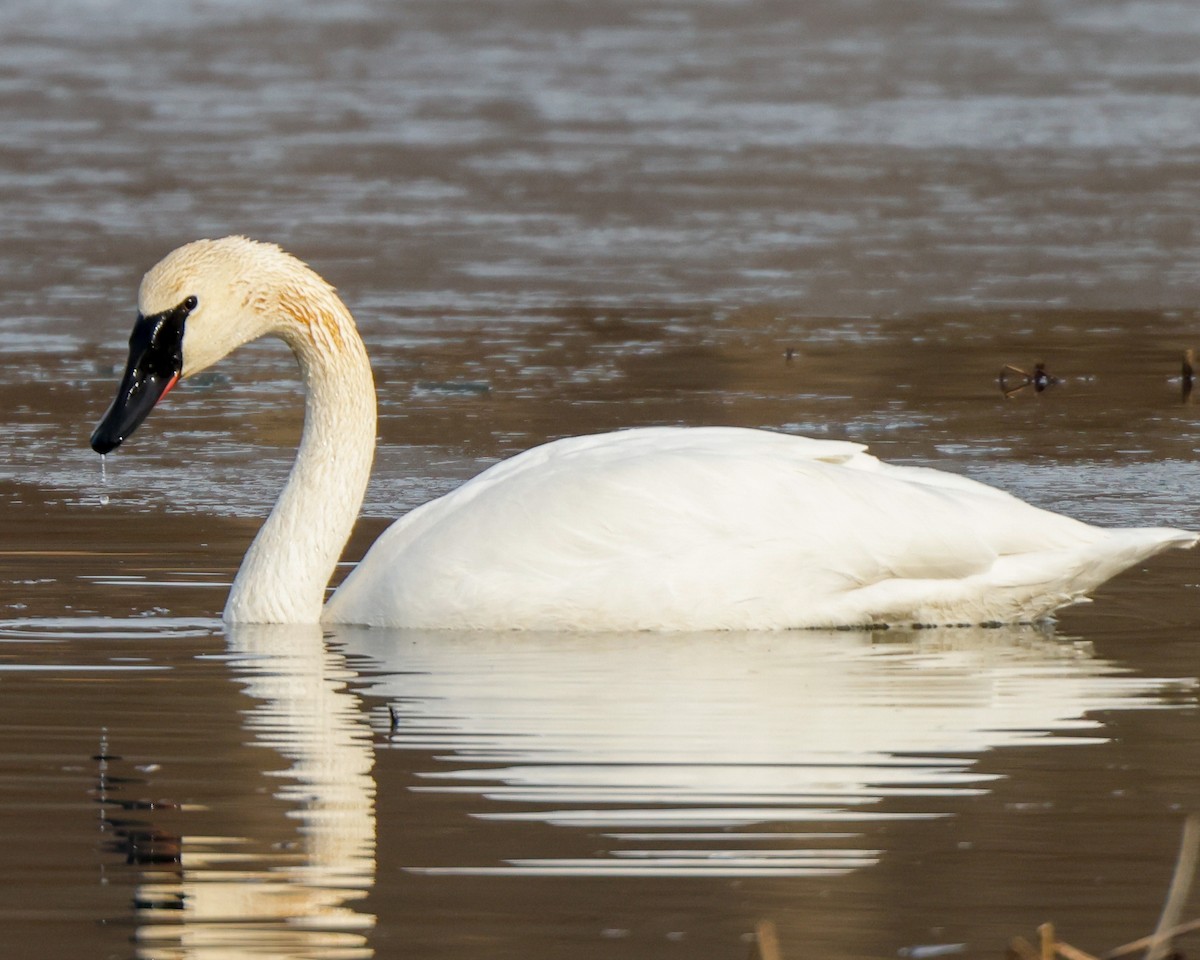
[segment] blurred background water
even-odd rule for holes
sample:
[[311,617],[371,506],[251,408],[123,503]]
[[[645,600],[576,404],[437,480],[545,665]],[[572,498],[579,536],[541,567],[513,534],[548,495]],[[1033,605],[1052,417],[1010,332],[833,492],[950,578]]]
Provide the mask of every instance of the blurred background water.
[[[0,9],[0,466],[0,925],[36,956],[259,957],[743,957],[755,921],[776,921],[788,956],[892,956],[934,946],[985,957],[1046,918],[1095,951],[1147,932],[1157,917],[1183,814],[1199,806],[1195,557],[1164,557],[1112,585],[1048,633],[649,638],[228,634],[215,619],[239,558],[283,480],[299,430],[299,385],[286,350],[256,345],[175,393],[101,475],[85,439],[115,388],[141,273],[181,241],[236,232],[282,243],[338,286],[369,341],[381,400],[380,455],[350,562],[390,519],[501,457],[551,437],[644,423],[730,423],[860,440],[888,458],[963,472],[1089,521],[1197,526],[1195,410],[1180,391],[1180,355],[1194,343],[1200,254],[1200,6],[1165,0],[852,0],[848,2],[309,2],[13,0]],[[1044,362],[1061,383],[1004,397],[995,380],[1001,365]]]

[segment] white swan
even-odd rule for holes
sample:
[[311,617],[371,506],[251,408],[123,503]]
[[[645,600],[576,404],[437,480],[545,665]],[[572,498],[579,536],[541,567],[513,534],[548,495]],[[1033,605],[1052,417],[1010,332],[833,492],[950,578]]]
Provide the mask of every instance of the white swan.
[[1115,574],[1166,547],[1191,547],[1197,535],[1169,528],[1102,529],[1041,510],[983,484],[934,470],[885,465],[856,444],[729,428],[646,428],[551,442],[498,464],[450,494],[412,511],[387,529],[327,604],[323,594],[361,506],[374,449],[376,406],[369,361],[353,320],[332,287],[301,262],[272,245],[230,237],[185,244],[152,268],[142,282],[128,365],[117,397],[92,435],[92,447],[103,454],[124,441],[179,378],[193,375],[250,340],[274,333],[295,352],[307,393],[304,429],[295,463],[280,497],[244,558],[224,611],[228,622],[334,622],[396,627],[601,630],[764,629],[882,623],[978,623],[1034,620],[1079,599]]

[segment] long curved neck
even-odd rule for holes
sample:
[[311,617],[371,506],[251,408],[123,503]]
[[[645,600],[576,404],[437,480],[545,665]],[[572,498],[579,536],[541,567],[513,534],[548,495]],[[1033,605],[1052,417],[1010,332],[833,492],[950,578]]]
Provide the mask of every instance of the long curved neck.
[[226,621],[250,623],[317,623],[320,619],[325,589],[351,531],[364,498],[374,452],[376,427],[376,407],[374,385],[367,354],[349,313],[332,291],[324,303],[283,302],[283,320],[274,331],[292,348],[299,364],[306,393],[304,426],[296,460],[276,504],[246,554],[230,592],[224,614]]

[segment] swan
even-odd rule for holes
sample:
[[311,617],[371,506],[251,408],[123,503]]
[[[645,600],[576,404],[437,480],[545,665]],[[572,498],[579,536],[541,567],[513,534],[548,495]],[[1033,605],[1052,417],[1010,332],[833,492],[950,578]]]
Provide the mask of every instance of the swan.
[[243,559],[223,613],[230,623],[334,623],[413,628],[577,630],[749,630],[889,624],[973,624],[1037,620],[1085,596],[1108,578],[1166,548],[1194,546],[1197,534],[1172,528],[1103,529],[1036,508],[1002,491],[951,473],[882,463],[855,442],[804,438],[756,429],[651,427],[552,441],[497,464],[452,492],[411,511],[388,527],[326,603],[326,588],[361,506],[374,453],[377,405],[368,355],[347,308],[327,281],[278,246],[237,236],[186,243],[151,268],[141,283],[127,366],[115,399],[90,438],[102,455],[122,444],[178,381],[204,370],[241,345],[269,333],[283,339],[297,359],[305,391],[305,419],[296,459],[281,494]]

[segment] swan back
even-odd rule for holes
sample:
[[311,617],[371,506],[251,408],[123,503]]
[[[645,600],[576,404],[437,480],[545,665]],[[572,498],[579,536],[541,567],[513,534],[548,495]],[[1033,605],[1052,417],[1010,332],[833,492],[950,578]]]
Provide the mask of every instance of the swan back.
[[1195,537],[1178,531],[1108,531],[1043,511],[976,481],[931,470],[884,465],[855,444],[733,428],[647,428],[553,442],[505,461],[448,495],[413,511],[387,530],[326,606],[325,620],[385,626],[601,630],[762,629],[880,623],[971,623],[1036,619],[1075,599],[1124,567],[1175,539],[1181,546]]

